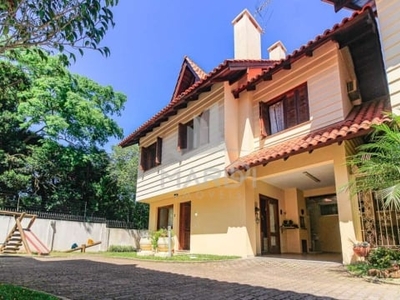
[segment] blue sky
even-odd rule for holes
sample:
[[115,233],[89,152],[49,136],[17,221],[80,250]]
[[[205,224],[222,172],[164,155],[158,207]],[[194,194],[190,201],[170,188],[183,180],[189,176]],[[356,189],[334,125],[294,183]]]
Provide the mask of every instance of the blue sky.
[[[351,15],[349,10],[343,10],[335,14],[332,6],[319,0],[206,0],[199,1],[179,0],[128,1],[120,1],[114,11],[115,28],[109,30],[102,44],[111,48],[111,56],[106,58],[94,51],[86,51],[83,57],[79,57],[75,64],[70,67],[71,71],[87,77],[103,85],[110,85],[117,91],[124,93],[128,99],[121,117],[115,118],[122,128],[126,137],[165,106],[170,100],[184,56],[187,55],[199,65],[204,71],[209,72],[225,59],[233,58],[233,28],[230,22],[246,7],[257,19],[264,30],[262,37],[262,58],[268,58],[267,48],[278,40],[282,41],[290,53],[346,17]],[[256,8],[265,1],[270,3],[262,12],[262,16],[255,15]],[[112,139],[105,149],[109,150],[112,145],[118,144],[119,140]]]

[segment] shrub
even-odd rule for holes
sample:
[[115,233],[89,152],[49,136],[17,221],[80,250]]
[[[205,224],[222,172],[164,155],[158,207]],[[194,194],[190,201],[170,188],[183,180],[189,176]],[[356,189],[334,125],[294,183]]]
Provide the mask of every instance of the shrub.
[[[160,237],[167,237],[168,235],[168,230],[164,228],[162,228],[158,230],[151,233],[150,236],[151,243],[154,250],[156,250],[158,246],[158,241]],[[171,231],[171,236],[175,235],[174,234],[172,230]]]
[[134,252],[137,250],[132,246],[115,245],[111,245],[108,249],[109,252]]
[[394,261],[400,262],[400,252],[399,250],[387,248],[380,247],[371,251],[368,257],[368,261],[371,265],[371,266],[375,268],[382,269],[391,267]]
[[371,267],[368,263],[364,262],[358,262],[347,266],[347,268],[352,274],[356,276],[360,276],[367,275],[368,271]]
[[160,229],[156,231],[151,233],[150,238],[153,249],[157,249],[158,245],[158,241],[161,236],[166,236],[168,234],[166,229]]

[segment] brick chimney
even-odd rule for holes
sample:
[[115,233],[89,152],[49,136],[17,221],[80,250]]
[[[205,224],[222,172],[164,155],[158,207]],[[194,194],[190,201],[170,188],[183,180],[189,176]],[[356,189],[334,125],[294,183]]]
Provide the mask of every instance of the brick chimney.
[[234,29],[234,59],[261,59],[261,37],[262,29],[261,27],[247,9],[244,9],[232,22]]
[[287,51],[285,47],[281,41],[278,41],[272,45],[268,48],[269,55],[269,59],[272,60],[278,60],[285,59]]

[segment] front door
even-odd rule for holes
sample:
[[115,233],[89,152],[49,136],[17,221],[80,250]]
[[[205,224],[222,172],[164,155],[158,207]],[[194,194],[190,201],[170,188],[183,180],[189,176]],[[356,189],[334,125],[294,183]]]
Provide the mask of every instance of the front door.
[[180,250],[190,250],[190,242],[191,220],[191,202],[185,202],[180,204],[180,208],[179,235],[179,240]]
[[280,242],[279,227],[278,204],[278,200],[274,199],[261,195],[260,196],[260,214],[261,220],[260,224],[261,240],[261,247],[262,253],[276,254],[280,253]]

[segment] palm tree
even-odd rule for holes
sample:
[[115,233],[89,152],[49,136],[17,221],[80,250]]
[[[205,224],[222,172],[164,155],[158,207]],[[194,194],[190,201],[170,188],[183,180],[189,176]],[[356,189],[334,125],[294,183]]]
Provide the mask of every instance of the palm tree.
[[368,192],[373,191],[377,197],[383,200],[386,207],[394,208],[400,211],[400,116],[392,114],[388,114],[388,122],[373,126],[374,130],[371,134],[369,142],[358,147],[358,153],[350,157],[348,162],[355,172],[356,177],[355,181],[349,184],[351,190],[356,193],[361,192]]

